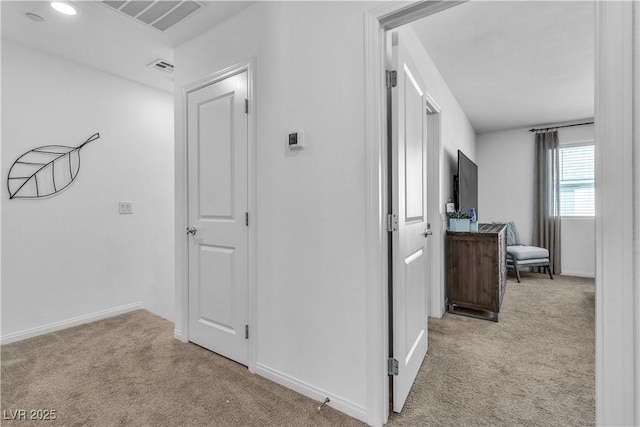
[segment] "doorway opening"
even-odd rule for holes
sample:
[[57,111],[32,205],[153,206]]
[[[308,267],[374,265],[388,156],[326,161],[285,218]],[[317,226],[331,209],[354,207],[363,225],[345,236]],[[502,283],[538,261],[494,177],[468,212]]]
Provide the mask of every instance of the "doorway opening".
[[[446,2],[427,2],[419,4],[415,4],[404,8],[397,6],[382,7],[371,13],[367,20],[367,58],[367,71],[366,89],[367,101],[374,107],[367,110],[367,119],[370,123],[367,127],[367,139],[376,140],[383,139],[389,132],[389,123],[382,122],[379,126],[372,125],[376,117],[386,114],[387,103],[383,91],[375,86],[385,79],[384,70],[389,68],[380,67],[385,64],[387,56],[385,49],[388,42],[388,35],[390,31],[400,26],[460,4],[465,2],[450,3]],[[371,165],[375,164],[376,159],[380,158],[384,159],[383,170],[379,172],[369,168],[368,174],[382,176],[381,182],[389,186],[392,179],[390,166],[386,163],[387,156],[391,153],[389,147],[370,147],[368,157]],[[367,204],[369,208],[382,207],[380,216],[370,215],[371,223],[368,223],[368,231],[387,222],[386,214],[391,213],[386,202],[379,203],[375,199],[376,192],[372,187]],[[378,278],[383,279],[394,275],[390,266],[382,266],[376,271],[369,273],[369,278]],[[368,295],[368,302],[376,303],[383,302],[383,306],[391,304],[392,294],[388,291],[384,297]],[[391,331],[393,327],[393,311],[387,311],[388,318],[375,319],[388,326]],[[381,236],[381,248],[384,252],[390,245],[385,236]],[[385,350],[391,347],[390,341],[394,338],[390,335],[382,338],[385,343]],[[433,299],[429,305],[431,314],[438,315],[438,310],[432,310],[433,306],[438,304]],[[389,392],[389,387],[384,388],[385,381],[378,391]],[[447,217],[437,217],[441,224],[445,222]],[[385,421],[389,415],[387,411],[382,417]],[[371,370],[376,369],[375,362],[370,365]],[[388,253],[383,253],[383,259],[387,257]],[[386,191],[380,193],[385,196]],[[442,229],[446,228],[445,224]]]

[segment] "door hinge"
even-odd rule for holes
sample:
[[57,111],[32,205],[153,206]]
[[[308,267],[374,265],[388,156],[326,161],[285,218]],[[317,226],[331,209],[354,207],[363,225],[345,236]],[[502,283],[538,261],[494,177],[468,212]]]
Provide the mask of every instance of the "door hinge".
[[386,87],[389,88],[396,87],[397,85],[397,73],[396,69],[391,71],[387,70],[386,73]]
[[248,339],[249,337],[249,325],[245,325],[245,339]]
[[245,114],[248,114],[249,110],[249,108],[248,99],[245,99]]
[[387,231],[390,232],[398,231],[398,219],[397,215],[393,214],[388,214],[387,217]]
[[245,212],[245,225],[248,226],[249,224],[249,216],[248,212]]
[[398,374],[398,362],[397,360],[393,358],[389,358],[388,361],[388,375],[397,376]]

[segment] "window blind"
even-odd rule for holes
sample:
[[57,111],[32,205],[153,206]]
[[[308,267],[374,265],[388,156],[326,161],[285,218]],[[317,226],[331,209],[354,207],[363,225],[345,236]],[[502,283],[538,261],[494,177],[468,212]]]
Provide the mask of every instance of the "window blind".
[[595,212],[594,145],[590,144],[588,145],[570,146],[560,147],[560,212],[561,216],[594,216]]

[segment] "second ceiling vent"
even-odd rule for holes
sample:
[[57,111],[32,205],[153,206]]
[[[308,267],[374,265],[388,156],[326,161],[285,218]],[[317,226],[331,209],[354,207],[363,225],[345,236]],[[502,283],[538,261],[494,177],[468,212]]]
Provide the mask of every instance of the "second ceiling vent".
[[148,64],[148,66],[159,71],[161,71],[168,74],[173,74],[174,69],[174,65],[165,60],[161,59],[156,60],[150,64]]
[[190,0],[178,1],[170,1],[160,0],[156,1],[134,0],[104,0],[101,3],[123,14],[128,16],[145,25],[160,31],[164,31],[174,26],[203,7],[204,3]]

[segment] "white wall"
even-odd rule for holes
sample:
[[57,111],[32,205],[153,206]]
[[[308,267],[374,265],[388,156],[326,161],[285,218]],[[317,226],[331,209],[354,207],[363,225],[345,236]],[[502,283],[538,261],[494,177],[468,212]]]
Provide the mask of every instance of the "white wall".
[[[257,147],[257,209],[252,214],[257,231],[257,321],[253,328],[257,342],[256,372],[318,399],[330,396],[332,405],[361,419],[366,419],[365,282],[364,192],[365,188],[363,49],[364,43],[363,12],[373,7],[369,3],[259,2],[210,31],[176,49],[176,167],[182,167],[185,153],[182,132],[182,87],[250,57],[256,57]],[[304,129],[305,145],[303,150],[295,153],[285,150],[286,135],[293,129]],[[186,321],[181,303],[185,284],[178,282],[176,330],[181,331]],[[181,279],[186,242],[178,239],[177,277]],[[177,231],[185,227],[182,207],[177,208]],[[182,173],[177,171],[177,188],[184,186]]]
[[[365,188],[364,149],[364,86],[361,78],[363,63],[363,12],[373,7],[366,3],[282,3],[257,3],[204,35],[177,48],[175,54],[177,168],[184,155],[182,128],[182,87],[249,57],[255,57],[257,65],[257,170],[258,196],[256,218],[257,230],[257,372],[316,397],[306,388],[325,391],[337,408],[361,419],[366,416],[365,325],[364,217]],[[443,115],[443,187],[442,204],[450,197],[451,161],[458,146],[463,145],[470,156],[475,156],[475,134],[416,37],[410,35],[418,57],[425,60],[424,71],[428,89],[446,111]],[[305,149],[296,154],[285,151],[285,136],[292,129],[304,129]],[[177,303],[180,312],[183,287],[179,285]],[[176,328],[179,332],[186,319],[177,316]],[[178,270],[181,264],[183,245],[178,254]],[[178,217],[177,230],[185,227]]]
[[[527,128],[482,134],[478,135],[477,152],[479,175],[479,214],[481,222],[502,221],[515,221],[523,244],[531,244],[533,235],[533,203],[534,167],[534,135]],[[561,223],[562,235],[562,274],[595,277],[595,218],[563,218]],[[594,125],[586,125],[558,129],[560,144],[566,143],[590,141],[594,141]]]
[[[141,302],[143,307],[170,320],[173,316],[174,241],[173,236],[173,102],[172,95],[2,40],[2,176],[4,181],[12,164],[24,152],[43,145],[78,145],[97,131],[102,136],[81,150],[81,170],[75,182],[61,193],[49,198],[32,200],[9,199],[6,185],[2,185],[2,329],[3,343],[134,308]],[[118,215],[119,200],[134,201],[134,215]]]
[[561,256],[562,270],[561,274],[566,275],[589,277],[595,277],[595,217],[574,217],[570,218],[562,218],[561,223],[561,241],[562,251]]
[[421,77],[425,83],[428,93],[442,109],[441,136],[441,158],[440,171],[441,181],[440,200],[443,214],[445,204],[449,199],[453,199],[453,177],[457,169],[457,153],[458,149],[462,150],[471,160],[475,161],[477,157],[476,134],[467,117],[447,85],[445,81],[410,25],[405,25],[400,30],[401,41],[407,42],[421,73]]

